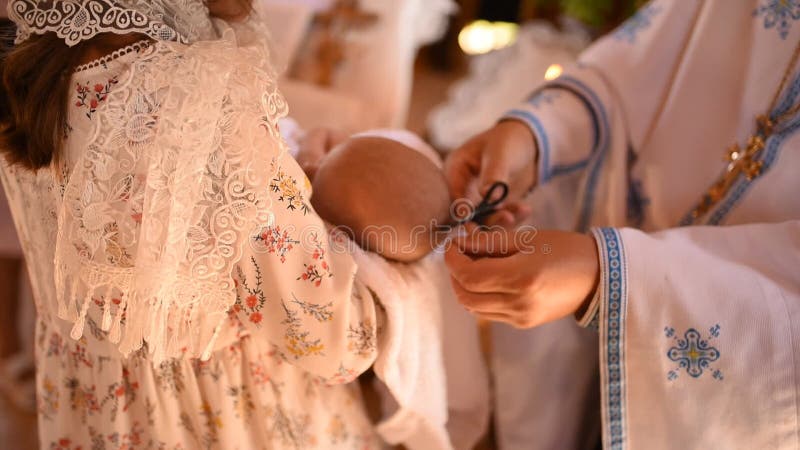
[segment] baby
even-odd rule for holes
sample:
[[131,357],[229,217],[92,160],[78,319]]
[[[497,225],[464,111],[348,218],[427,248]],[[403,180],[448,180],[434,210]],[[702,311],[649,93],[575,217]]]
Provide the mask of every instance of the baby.
[[433,149],[412,133],[396,130],[378,130],[354,135],[330,151],[320,162],[313,179],[313,193],[311,201],[316,211],[322,218],[346,231],[363,248],[393,261],[410,262],[419,260],[438,246],[446,235],[446,231],[451,222],[449,194],[440,159]]
[[[473,448],[487,427],[489,415],[488,375],[480,349],[478,329],[474,318],[457,303],[442,255],[431,252],[447,237],[452,223],[448,188],[442,170],[442,162],[434,150],[414,134],[398,130],[376,130],[354,135],[338,144],[327,154],[306,152],[297,156],[313,183],[312,203],[317,213],[329,223],[346,231],[365,250],[357,260],[362,281],[369,286],[391,285],[394,289],[381,289],[384,296],[380,299],[394,337],[385,338],[383,352],[375,364],[375,373],[381,382],[376,384],[384,417],[377,429],[389,444],[403,444],[406,448],[457,449]],[[282,132],[293,135],[288,127],[281,125]],[[289,147],[299,148],[295,140]]]

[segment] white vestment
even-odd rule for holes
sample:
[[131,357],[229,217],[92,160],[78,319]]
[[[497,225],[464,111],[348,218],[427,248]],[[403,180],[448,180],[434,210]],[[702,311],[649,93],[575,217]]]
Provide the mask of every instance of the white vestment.
[[793,168],[800,164],[799,115],[780,123],[757,158],[763,164],[761,177],[737,180],[730,191],[707,213],[693,220],[691,212],[700,197],[726,169],[725,150],[735,142],[742,146],[756,130],[755,116],[768,112],[776,118],[798,101],[800,77],[795,66],[772,111],[770,104],[800,37],[800,7],[793,2],[708,0],[655,1],[643,7],[633,18],[585,52],[577,64],[506,116],[527,122],[539,142],[539,182],[544,184],[569,174],[577,174],[579,195],[564,208],[573,208],[575,229],[594,228],[602,263],[596,322],[599,326],[604,447],[614,448],[798,448],[798,374],[800,323],[800,203],[796,194],[800,184]]

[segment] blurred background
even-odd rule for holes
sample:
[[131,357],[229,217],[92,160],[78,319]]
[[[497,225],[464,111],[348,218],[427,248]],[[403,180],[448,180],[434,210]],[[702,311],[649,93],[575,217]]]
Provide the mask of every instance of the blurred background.
[[[258,0],[270,21],[275,63],[282,73],[281,88],[289,103],[293,125],[287,128],[287,138],[299,140],[306,129],[323,126],[354,132],[375,127],[405,127],[423,136],[444,154],[491,125],[501,113],[526,97],[538,84],[558,76],[562,67],[574,61],[579,52],[600,36],[612,30],[640,7],[644,0]],[[27,450],[37,448],[33,367],[34,309],[19,245],[5,201],[4,193],[0,197],[0,449]],[[2,48],[8,48],[14,27],[7,21],[0,21]],[[496,441],[490,434],[480,448],[497,448]],[[487,339],[486,352],[492,352]]]

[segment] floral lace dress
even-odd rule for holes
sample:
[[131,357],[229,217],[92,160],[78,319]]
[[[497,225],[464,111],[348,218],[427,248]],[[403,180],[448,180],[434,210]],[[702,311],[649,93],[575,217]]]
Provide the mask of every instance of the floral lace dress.
[[[249,232],[249,240],[232,273],[237,292],[235,303],[220,329],[210,358],[206,361],[189,354],[156,362],[146,345],[124,357],[109,337],[107,311],[117,311],[124,325],[126,312],[115,294],[93,296],[86,310],[84,331],[77,341],[70,336],[73,323],[58,313],[53,262],[59,227],[59,213],[68,181],[86,143],[93,141],[98,118],[114,93],[125,88],[132,63],[152,53],[154,45],[138,44],[82,68],[73,76],[66,154],[57,170],[44,169],[35,174],[15,167],[3,166],[2,174],[26,255],[35,291],[39,317],[36,331],[38,406],[41,448],[57,450],[150,449],[362,449],[382,447],[364,410],[357,384],[349,383],[375,361],[380,313],[374,293],[356,279],[356,266],[348,252],[333,252],[323,223],[309,205],[310,185],[297,164],[288,155],[282,159],[269,185],[274,221]],[[124,186],[112,192],[115,201],[128,203],[132,190]],[[120,245],[115,262],[137,257]],[[103,240],[119,232],[112,226],[105,226]],[[135,206],[127,210],[134,222],[142,215]],[[160,121],[158,114],[150,114],[148,120]]]

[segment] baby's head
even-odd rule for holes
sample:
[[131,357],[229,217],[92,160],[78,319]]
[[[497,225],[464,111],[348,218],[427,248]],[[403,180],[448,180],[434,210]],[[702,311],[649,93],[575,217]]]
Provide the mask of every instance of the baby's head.
[[441,163],[434,150],[413,134],[401,131],[376,131],[353,136],[333,150],[324,158],[314,177],[312,203],[316,211],[323,219],[348,231],[359,245],[388,259],[409,262],[420,259],[436,247],[438,238],[435,227],[450,223],[448,188],[441,169]]

